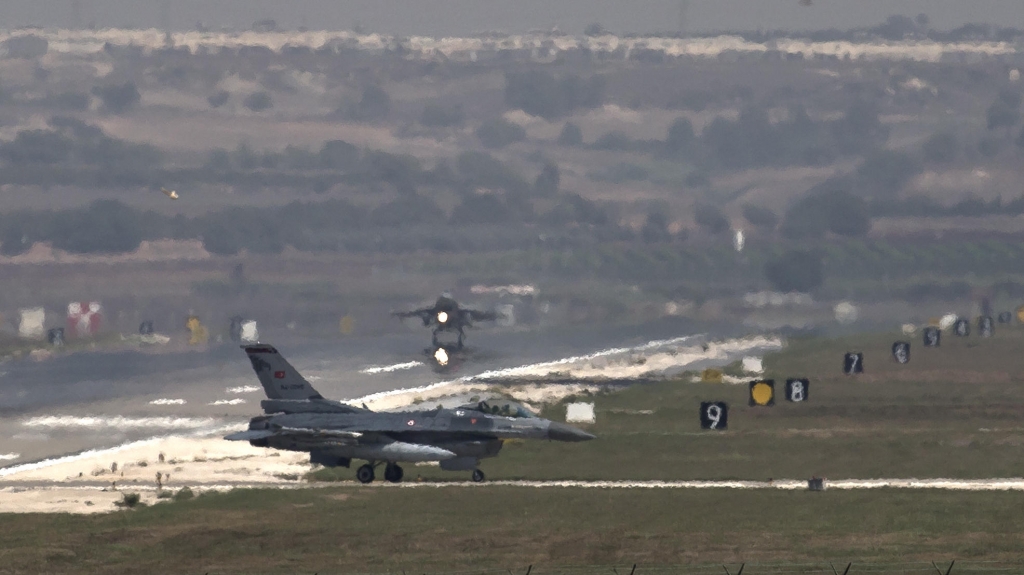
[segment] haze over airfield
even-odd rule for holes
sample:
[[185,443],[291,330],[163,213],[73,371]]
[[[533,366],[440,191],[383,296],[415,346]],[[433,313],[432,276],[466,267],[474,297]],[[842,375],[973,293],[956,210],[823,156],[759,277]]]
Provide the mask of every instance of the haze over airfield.
[[[804,30],[834,28],[845,29],[876,24],[893,14],[928,14],[933,27],[940,29],[954,28],[968,22],[1024,28],[1024,2],[1013,0],[815,0],[811,6],[803,6],[796,0],[611,0],[247,0],[5,0],[0,3],[0,28],[13,28],[22,26],[75,27],[79,26],[188,29],[200,22],[209,27],[249,28],[257,20],[272,19],[284,28],[349,29],[358,25],[369,31],[437,36],[463,34],[487,30],[514,32],[555,27],[575,34],[594,21],[615,32],[645,33],[679,29],[682,24],[688,32],[771,29]],[[684,19],[679,7],[688,4]]]

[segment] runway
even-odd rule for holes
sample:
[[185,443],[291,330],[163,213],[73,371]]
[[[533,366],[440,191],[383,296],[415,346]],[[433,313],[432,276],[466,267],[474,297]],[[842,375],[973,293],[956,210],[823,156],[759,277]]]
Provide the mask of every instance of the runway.
[[[136,351],[74,353],[42,361],[21,360],[0,364],[0,463],[1,469],[168,435],[187,435],[211,429],[240,426],[258,412],[263,393],[244,354],[237,346],[224,344],[202,351],[151,353]],[[708,364],[719,364],[761,350],[758,343],[717,347],[710,355],[699,348],[703,338],[689,321],[673,320],[643,325],[596,325],[527,330],[473,331],[471,358],[456,370],[438,374],[418,358],[423,358],[425,332],[411,329],[406,333],[323,342],[286,342],[277,346],[286,357],[327,398],[370,403],[374,409],[394,409],[420,401],[437,399],[453,392],[478,393],[500,380],[513,381],[575,367],[586,370],[630,369],[632,354],[661,354],[672,362],[652,369],[699,369]],[[679,349],[696,350],[680,355]]]
[[[433,489],[551,489],[574,490],[585,489],[608,490],[756,490],[807,491],[810,497],[828,497],[807,490],[807,480],[787,480],[765,481],[489,481],[480,483],[466,482],[412,482],[397,484],[381,482],[365,485],[352,481],[333,483],[311,483],[281,480],[273,482],[218,481],[213,483],[188,485],[194,493],[231,491],[237,489],[335,489],[358,490]],[[125,492],[138,493],[143,503],[150,505],[165,503],[172,500],[157,498],[159,488],[151,483],[123,485],[118,489],[109,485],[89,484],[72,485],[46,482],[6,484],[0,488],[0,513],[27,513],[31,512],[87,514],[113,512]],[[879,489],[1007,492],[1024,490],[1024,478],[977,480],[931,479],[879,479],[827,481],[825,491],[874,490]]]

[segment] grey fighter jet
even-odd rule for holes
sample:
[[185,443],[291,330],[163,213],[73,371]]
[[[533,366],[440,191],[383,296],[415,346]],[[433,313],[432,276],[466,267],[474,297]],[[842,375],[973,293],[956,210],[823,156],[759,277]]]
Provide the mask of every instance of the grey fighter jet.
[[251,419],[248,430],[225,436],[227,440],[248,441],[254,446],[309,452],[311,462],[330,467],[349,467],[353,458],[369,462],[357,469],[356,477],[360,482],[369,483],[375,479],[375,467],[385,463],[384,479],[399,483],[404,475],[399,463],[437,461],[442,469],[452,471],[473,470],[472,479],[480,483],[486,477],[478,467],[480,459],[497,456],[505,439],[544,439],[575,442],[594,439],[594,435],[568,425],[536,417],[520,406],[492,406],[484,402],[453,409],[382,413],[323,398],[273,347],[263,344],[243,346],[268,398],[260,402],[265,414]]
[[404,312],[391,312],[395,316],[401,318],[419,317],[423,322],[424,326],[433,326],[433,335],[432,344],[435,348],[442,345],[438,338],[439,334],[446,332],[452,332],[457,334],[456,349],[462,349],[465,335],[464,328],[471,327],[473,321],[493,321],[497,319],[497,314],[493,312],[475,310],[463,308],[447,293],[440,296],[432,307],[425,308]]

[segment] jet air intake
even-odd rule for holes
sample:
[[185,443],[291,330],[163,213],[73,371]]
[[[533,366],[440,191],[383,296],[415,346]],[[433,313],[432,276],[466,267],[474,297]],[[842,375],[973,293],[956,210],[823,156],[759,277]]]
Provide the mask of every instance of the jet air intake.
[[417,444],[397,441],[392,443],[382,444],[371,444],[344,446],[332,449],[333,453],[348,458],[369,460],[373,461],[408,462],[441,461],[457,457],[454,452],[436,446]]
[[574,427],[564,424],[556,422],[551,422],[549,426],[547,435],[549,439],[557,441],[572,442],[577,442],[595,439],[596,436]]

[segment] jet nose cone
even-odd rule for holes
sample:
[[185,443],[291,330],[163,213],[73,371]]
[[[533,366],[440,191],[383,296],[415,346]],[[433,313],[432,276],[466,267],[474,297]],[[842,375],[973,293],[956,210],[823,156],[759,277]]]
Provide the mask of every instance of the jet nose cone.
[[548,439],[557,441],[576,442],[595,439],[596,436],[574,427],[564,424],[556,422],[551,422],[548,431]]

